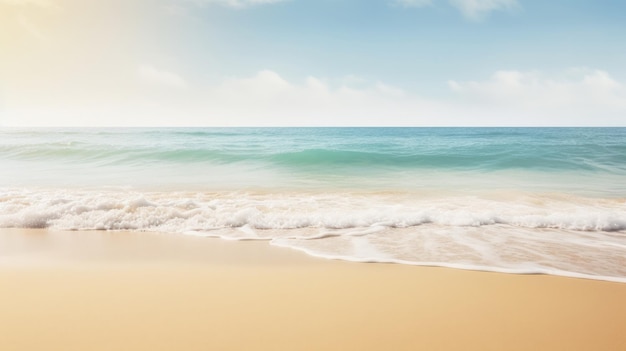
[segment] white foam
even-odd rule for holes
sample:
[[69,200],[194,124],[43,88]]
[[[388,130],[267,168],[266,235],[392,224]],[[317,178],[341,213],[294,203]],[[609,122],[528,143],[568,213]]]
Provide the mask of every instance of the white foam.
[[[430,224],[418,227],[400,229],[394,228],[357,239],[339,236],[320,240],[309,240],[285,238],[276,238],[271,241],[272,245],[295,249],[316,257],[361,262],[393,263],[424,266],[435,266],[506,273],[525,274],[548,274],[572,277],[603,280],[626,283],[626,248],[623,244],[626,238],[599,235],[592,246],[585,245],[589,240],[577,241],[578,232],[566,232],[554,229],[541,230],[538,234],[535,230],[501,225],[485,228],[474,228],[470,227],[450,228]],[[615,240],[621,240],[623,245],[613,245]]]
[[0,227],[52,228],[62,230],[136,230],[168,232],[217,237],[232,240],[271,240],[272,244],[294,248],[316,256],[368,262],[389,262],[490,270],[514,273],[545,273],[621,281],[626,275],[626,200],[588,198],[559,194],[502,193],[467,196],[440,195],[431,193],[301,192],[246,193],[238,192],[134,192],[127,189],[28,189],[0,188]]

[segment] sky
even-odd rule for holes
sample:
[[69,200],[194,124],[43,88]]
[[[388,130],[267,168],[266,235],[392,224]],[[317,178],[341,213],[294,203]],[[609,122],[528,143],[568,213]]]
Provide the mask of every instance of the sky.
[[0,0],[0,126],[441,126],[626,126],[626,0],[153,0]]

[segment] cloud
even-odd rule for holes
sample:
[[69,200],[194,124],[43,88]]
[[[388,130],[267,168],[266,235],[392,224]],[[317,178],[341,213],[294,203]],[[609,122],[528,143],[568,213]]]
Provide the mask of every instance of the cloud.
[[498,71],[482,80],[463,81],[449,80],[447,93],[440,96],[424,96],[386,83],[350,76],[332,79],[311,76],[298,80],[290,80],[271,70],[263,70],[249,76],[227,78],[209,87],[191,89],[180,76],[143,65],[139,75],[146,81],[159,86],[187,89],[176,95],[162,89],[146,89],[126,92],[117,100],[105,96],[98,105],[93,101],[81,106],[70,95],[65,102],[60,95],[51,106],[35,101],[31,95],[22,106],[13,104],[17,99],[7,99],[5,125],[38,125],[42,124],[87,126],[104,121],[110,126],[391,126],[573,126],[626,125],[626,87],[607,72],[597,69],[579,68],[566,71],[561,74],[548,76],[540,72]]
[[140,78],[144,81],[155,85],[174,88],[182,89],[187,87],[187,83],[182,77],[177,74],[163,70],[159,70],[154,67],[150,65],[141,65],[138,69],[138,74]]
[[250,124],[251,116],[261,125],[349,125],[424,124],[423,116],[433,112],[437,108],[436,104],[410,95],[400,88],[380,82],[359,81],[355,86],[351,85],[353,78],[333,80],[310,76],[305,78],[302,82],[289,82],[274,71],[264,70],[249,78],[230,78],[206,94],[206,101],[214,110],[206,115],[220,119],[226,115],[229,125]]
[[467,111],[480,111],[484,114],[499,114],[522,121],[526,120],[541,124],[623,124],[626,119],[626,89],[623,84],[614,79],[605,71],[594,69],[579,68],[570,70],[564,76],[557,79],[544,77],[540,72],[497,71],[488,80],[460,82],[452,80],[448,82],[450,89],[456,94],[459,105],[465,106]]
[[241,9],[259,5],[268,5],[286,1],[290,0],[177,0],[182,2],[190,3],[201,6],[210,4],[214,4],[228,7]]
[[269,70],[263,70],[250,77],[226,79],[220,84],[202,93],[198,98],[204,103],[198,106],[207,124],[228,125],[439,125],[488,125],[492,126],[513,125],[624,125],[626,113],[626,87],[603,70],[579,68],[569,70],[557,76],[546,76],[540,72],[498,71],[485,80],[471,81],[448,81],[449,93],[439,97],[422,96],[382,82],[357,80],[352,77],[332,80],[310,76],[299,82],[287,80],[276,72]]
[[211,121],[221,123],[224,116],[230,125],[251,124],[256,118],[257,124],[284,125],[523,125],[623,125],[626,121],[626,87],[603,70],[579,68],[569,70],[556,77],[546,77],[541,72],[497,71],[486,80],[474,81],[448,81],[449,94],[439,97],[421,96],[382,82],[355,81],[353,77],[332,81],[317,77],[308,77],[302,82],[292,82],[269,70],[262,71],[251,77],[228,79],[202,96],[205,102],[212,107],[204,115],[216,118]]
[[517,0],[450,0],[451,4],[461,11],[462,14],[467,18],[473,20],[481,20],[491,12],[498,10],[512,10],[520,6]]
[[[521,7],[517,0],[448,0],[449,4],[458,10],[467,18],[474,21],[479,21],[485,18],[491,12],[499,10],[504,10],[511,11]],[[392,0],[391,4],[397,6],[409,8],[419,8],[434,5],[434,0]]]
[[432,0],[395,0],[391,3],[402,7],[423,7],[432,5]]

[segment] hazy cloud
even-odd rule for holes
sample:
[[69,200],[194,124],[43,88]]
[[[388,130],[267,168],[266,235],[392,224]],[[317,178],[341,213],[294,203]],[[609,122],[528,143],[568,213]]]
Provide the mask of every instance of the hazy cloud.
[[452,81],[447,82],[450,88],[460,99],[459,103],[489,112],[497,111],[508,118],[521,118],[546,123],[587,124],[591,121],[602,124],[620,124],[626,114],[626,90],[623,84],[617,81],[604,71],[592,69],[574,69],[558,79],[545,77],[540,72],[496,71],[489,80],[464,82]]
[[302,83],[290,82],[272,70],[261,71],[252,77],[228,79],[204,96],[211,106],[216,108],[214,116],[229,116],[228,120],[234,123],[250,124],[249,116],[255,116],[262,122],[268,121],[273,125],[508,125],[622,125],[626,111],[626,87],[603,70],[578,68],[570,70],[556,77],[547,77],[540,72],[498,71],[486,80],[476,81],[449,81],[450,95],[439,97],[420,96],[382,82],[363,81],[352,86],[342,79],[335,84],[318,77],[308,77]]
[[274,71],[263,70],[251,77],[243,78],[231,78],[206,93],[203,98],[211,108],[205,115],[216,118],[231,125],[244,124],[251,125],[256,119],[258,124],[269,125],[375,125],[384,119],[379,117],[391,114],[401,115],[407,120],[414,112],[413,102],[408,100],[401,89],[377,82],[361,82],[358,87],[353,87],[340,80],[333,84],[327,79],[311,76],[307,77],[301,82],[290,82]]
[[[523,125],[527,126],[624,125],[626,113],[626,86],[603,70],[580,68],[567,71],[557,76],[546,76],[540,72],[498,71],[483,80],[464,81],[452,80],[448,82],[449,91],[441,96],[425,96],[382,82],[351,78],[329,79],[311,76],[298,80],[290,80],[271,70],[262,70],[250,76],[226,78],[212,87],[187,89],[182,94],[172,94],[164,90],[146,89],[134,91],[132,100],[126,99],[113,103],[106,99],[99,105],[76,105],[71,99],[63,103],[57,99],[53,105],[35,104],[30,100],[24,105],[9,104],[6,110],[6,125],[39,125],[55,121],[56,125],[92,125],[106,121],[106,125],[129,126],[384,126],[500,126]],[[157,86],[177,88],[187,87],[186,82],[178,75],[146,65],[139,68],[141,79]]]
[[[491,12],[499,10],[506,10],[510,11],[521,7],[517,0],[448,0],[449,4],[457,9],[467,18],[474,21],[479,21],[486,17]],[[436,0],[392,0],[391,4],[393,5],[410,8],[416,8],[434,5]]]
[[451,4],[460,10],[465,17],[472,20],[481,20],[492,11],[503,10],[512,10],[520,6],[517,0],[450,0]]
[[187,83],[182,77],[177,74],[170,72],[162,70],[157,69],[150,65],[141,65],[138,69],[138,73],[141,79],[146,82],[157,85],[181,89],[187,87]]

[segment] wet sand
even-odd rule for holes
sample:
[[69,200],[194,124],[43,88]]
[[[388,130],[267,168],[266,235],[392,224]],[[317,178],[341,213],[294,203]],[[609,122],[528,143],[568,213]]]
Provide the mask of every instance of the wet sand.
[[393,350],[626,350],[626,284],[540,275],[512,275],[431,267],[355,263],[317,259],[292,250],[273,247],[264,242],[230,242],[222,240],[163,234],[118,232],[50,232],[43,230],[1,229],[0,234],[0,350]]

